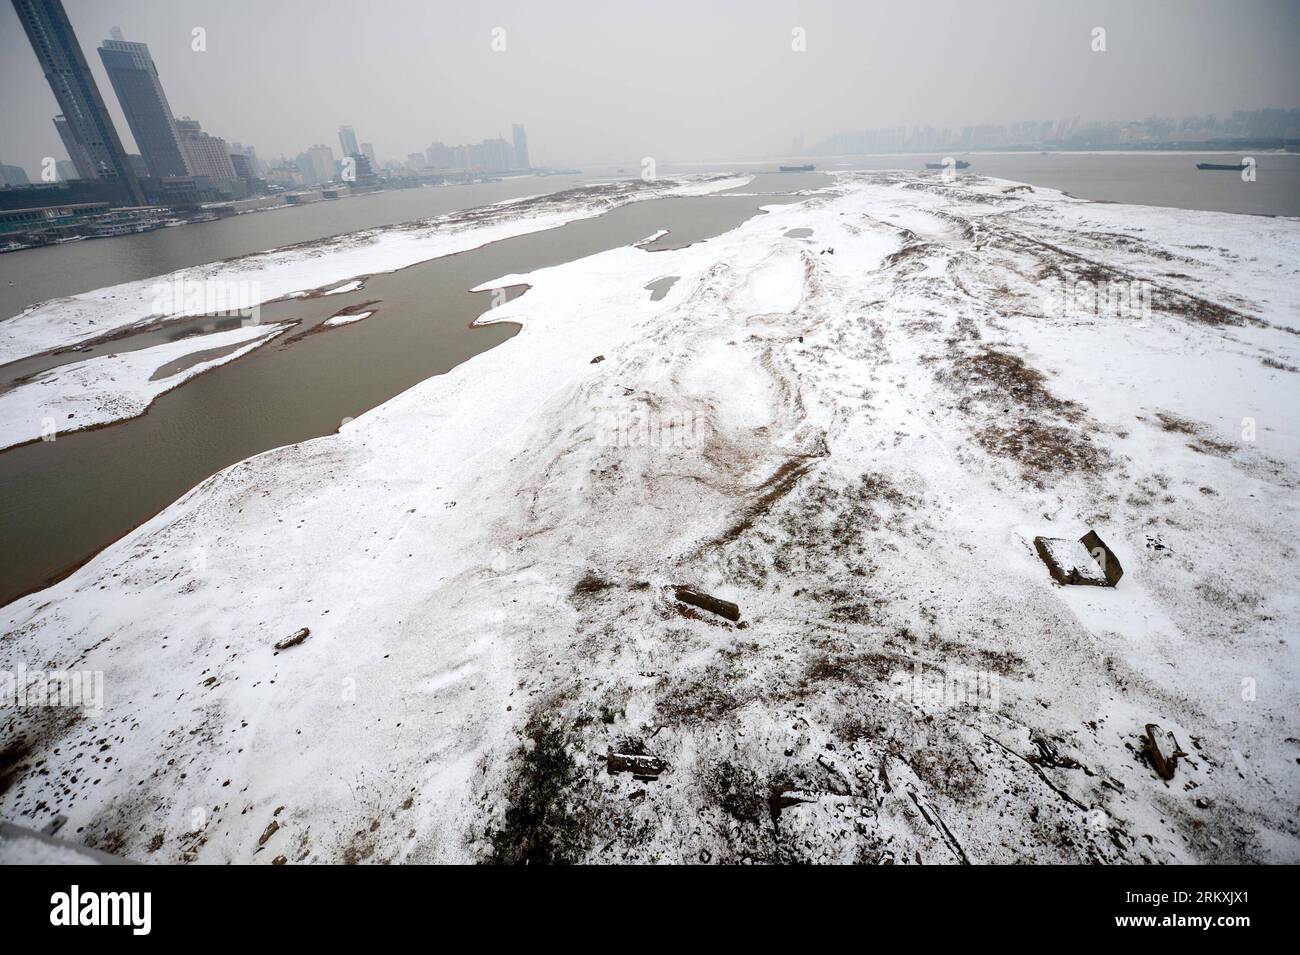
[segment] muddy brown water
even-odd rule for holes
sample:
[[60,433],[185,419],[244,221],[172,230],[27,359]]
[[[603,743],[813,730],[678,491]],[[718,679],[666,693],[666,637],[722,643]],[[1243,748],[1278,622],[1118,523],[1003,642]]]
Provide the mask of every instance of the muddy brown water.
[[[639,241],[661,229],[671,230],[648,249],[679,248],[726,232],[758,213],[761,205],[793,201],[789,196],[719,195],[639,201],[593,218],[372,277],[356,292],[263,305],[261,322],[295,321],[300,324],[269,344],[159,397],[144,416],[100,429],[60,436],[53,442],[35,442],[0,454],[0,602],[6,602],[63,576],[215,472],[265,450],[335,432],[344,418],[356,417],[432,375],[440,374],[516,334],[517,325],[468,326],[491,307],[491,293],[471,293],[466,290],[506,274],[532,271]],[[375,315],[337,328],[316,328],[329,315],[376,300]],[[145,344],[222,327],[209,319],[145,333]],[[119,351],[141,343],[119,340],[104,351]]]
[[532,195],[561,191],[583,183],[577,176],[526,176],[491,182],[380,192],[244,214],[210,222],[163,229],[138,235],[84,241],[31,249],[0,255],[0,319],[14,315],[32,303],[168,273],[188,267],[354,231],[386,226]]

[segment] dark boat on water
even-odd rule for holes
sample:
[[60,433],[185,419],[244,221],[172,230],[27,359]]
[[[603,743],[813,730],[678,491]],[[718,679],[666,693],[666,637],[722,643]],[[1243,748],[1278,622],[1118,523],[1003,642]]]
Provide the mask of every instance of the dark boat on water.
[[[945,163],[940,162],[938,163],[925,163],[925,169],[941,169],[945,168]],[[955,169],[965,169],[969,168],[970,164],[968,161],[958,160],[955,163]]]
[[778,167],[780,172],[810,172],[815,170],[815,164],[804,164],[802,165],[782,165]]
[[1197,163],[1196,168],[1202,170],[1228,170],[1239,171],[1247,167],[1246,163],[1243,162],[1235,164]]

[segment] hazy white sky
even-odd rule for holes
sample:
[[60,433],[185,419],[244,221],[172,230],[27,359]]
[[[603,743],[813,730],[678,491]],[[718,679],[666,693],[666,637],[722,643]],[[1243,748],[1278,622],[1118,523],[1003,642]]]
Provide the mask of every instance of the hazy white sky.
[[[938,126],[1057,118],[1116,119],[1300,106],[1300,0],[928,0],[919,3],[896,0],[715,0],[478,2],[470,0],[64,0],[71,20],[128,149],[130,136],[95,49],[114,25],[150,47],[175,114],[198,118],[210,133],[256,146],[262,159],[295,154],[314,141],[338,150],[337,126],[348,123],[385,158],[402,158],[435,140],[456,143],[509,134],[512,121],[526,124],[534,163],[735,158],[782,155],[798,133],[812,142],[833,132],[877,126],[932,124]],[[43,155],[65,156],[50,119],[58,110],[10,3],[2,2],[0,17],[0,159],[34,169]],[[1107,52],[1091,51],[1092,29],[1107,30]],[[191,50],[191,30],[206,29],[206,52]],[[805,30],[806,52],[792,51],[792,29]],[[505,51],[492,50],[493,28],[505,29]]]

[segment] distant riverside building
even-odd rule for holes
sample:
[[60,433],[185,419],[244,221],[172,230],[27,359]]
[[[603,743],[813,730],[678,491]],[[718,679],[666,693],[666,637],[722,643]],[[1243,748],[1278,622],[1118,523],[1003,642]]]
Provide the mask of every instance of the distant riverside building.
[[236,142],[232,142],[227,145],[230,156],[241,155],[247,159],[251,170],[254,176],[261,177],[266,170],[266,166],[258,158],[254,147]]
[[150,176],[157,178],[168,176],[185,176],[193,174],[182,146],[180,134],[146,43],[124,41],[115,28],[115,39],[106,40],[99,48],[99,54]]
[[361,150],[352,126],[340,126],[338,133],[343,155],[344,157],[361,155]]
[[26,172],[22,167],[8,164],[0,164],[0,186],[12,187],[17,186],[25,186],[30,184],[29,178]]
[[[479,143],[454,146],[448,146],[440,142],[433,143],[424,154],[428,166],[434,170],[476,172],[504,172],[514,169],[530,168],[526,136],[522,126],[516,124],[513,129],[513,142],[500,137],[484,140]],[[412,154],[407,163],[414,168],[420,168],[414,158],[420,154]]]
[[435,142],[426,150],[425,157],[429,166],[435,169],[444,169],[453,168],[457,165],[454,159],[452,149],[440,142]]
[[299,167],[283,164],[268,169],[264,177],[268,183],[288,188],[305,184],[304,178]]
[[373,170],[377,169],[379,165],[373,144],[369,143],[361,143],[361,149],[362,153],[368,160]]
[[524,126],[520,124],[514,124],[512,128],[513,138],[514,168],[527,169],[531,168],[531,164],[528,151],[527,138]]
[[79,173],[74,163],[70,160],[56,160],[56,173],[59,180],[65,181],[77,179],[81,178]]
[[336,175],[336,164],[332,150],[328,146],[321,144],[315,144],[299,155],[297,162],[298,167],[306,184],[313,185],[328,182],[334,179]]
[[246,153],[231,151],[229,157],[238,179],[242,181],[250,194],[259,194],[265,191],[265,182],[261,177],[256,164],[255,157],[250,156]]
[[510,170],[515,164],[515,154],[512,145],[502,137],[490,140],[484,140],[482,144],[483,154],[483,168],[490,172],[502,172]]
[[178,131],[188,164],[193,176],[204,177],[215,180],[235,180],[237,177],[226,147],[225,141],[203,131],[199,122],[187,117],[176,121]]
[[368,157],[363,154],[359,154],[351,157],[355,163],[352,183],[354,188],[361,186],[374,186],[376,179],[375,171]]
[[69,140],[76,144],[78,155],[70,155],[84,178],[95,178],[118,183],[127,201],[143,205],[144,197],[139,183],[132,173],[118,134],[113,125],[65,11],[60,0],[13,0],[13,5],[59,105],[66,127],[59,130],[66,144]]

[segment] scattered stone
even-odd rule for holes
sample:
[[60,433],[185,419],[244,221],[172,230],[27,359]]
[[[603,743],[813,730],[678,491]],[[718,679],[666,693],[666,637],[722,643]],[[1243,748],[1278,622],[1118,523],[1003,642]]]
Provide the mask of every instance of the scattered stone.
[[740,611],[737,604],[719,599],[688,586],[677,586],[675,593],[676,599],[680,601],[709,611],[734,622],[738,621],[740,617]]
[[300,644],[306,640],[310,634],[310,628],[304,627],[290,636],[274,644],[274,649],[281,650]]
[[635,779],[642,781],[653,781],[669,767],[667,761],[659,757],[645,754],[615,753],[611,750],[607,754],[607,766],[609,774],[613,775],[620,772],[631,772]]
[[[1163,732],[1157,724],[1146,724],[1146,735],[1144,741],[1144,749],[1154,769],[1161,778],[1167,781],[1174,778],[1178,758],[1189,756],[1181,748],[1172,732]],[[1167,757],[1161,747],[1162,741],[1168,752]]]
[[1094,531],[1090,530],[1077,541],[1059,538],[1034,537],[1034,545],[1038,554],[1046,565],[1053,579],[1063,585],[1086,585],[1114,587],[1123,575],[1123,570],[1116,556]]
[[605,357],[603,355],[598,355],[591,360],[590,364],[596,364],[604,361]]
[[280,825],[274,818],[259,838],[258,843],[259,847],[264,845],[279,829]]
[[271,864],[277,866],[281,866],[286,864],[287,860],[286,856],[282,855],[278,855],[273,859]]

